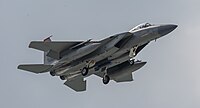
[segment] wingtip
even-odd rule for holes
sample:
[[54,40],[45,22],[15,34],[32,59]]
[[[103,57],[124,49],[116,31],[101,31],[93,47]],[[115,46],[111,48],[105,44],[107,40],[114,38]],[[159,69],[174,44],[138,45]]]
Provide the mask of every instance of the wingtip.
[[22,66],[20,65],[19,66],[18,64],[17,69],[22,69],[20,67]]

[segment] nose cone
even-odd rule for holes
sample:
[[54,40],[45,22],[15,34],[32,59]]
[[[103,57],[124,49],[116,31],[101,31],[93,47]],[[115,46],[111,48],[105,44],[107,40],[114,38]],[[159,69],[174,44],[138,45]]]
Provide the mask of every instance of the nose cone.
[[169,33],[178,27],[176,26],[178,25],[161,25],[158,29],[158,33],[162,36],[163,36]]

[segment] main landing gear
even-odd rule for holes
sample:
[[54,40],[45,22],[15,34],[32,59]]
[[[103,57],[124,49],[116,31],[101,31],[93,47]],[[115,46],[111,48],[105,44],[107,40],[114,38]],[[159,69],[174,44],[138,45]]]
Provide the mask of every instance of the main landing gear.
[[91,61],[86,61],[86,67],[85,67],[81,70],[81,74],[84,76],[86,76],[88,74],[89,70],[89,68],[93,67],[94,66],[96,62],[93,60],[89,60]]
[[[110,80],[110,77],[106,74],[104,75],[102,80],[104,84],[108,84]],[[89,68],[85,67],[81,70],[81,74],[84,76],[86,76],[88,74]]]
[[107,73],[107,67],[103,67],[105,68],[102,68],[101,72],[105,72],[104,73],[102,80],[103,84],[108,84],[110,80],[110,78],[108,74]]
[[106,74],[104,75],[102,80],[104,84],[108,84],[110,80],[110,77]]
[[[82,69],[81,69],[80,73],[81,71],[82,76],[87,76],[89,72],[89,69],[93,67],[94,67],[95,63],[95,61],[93,60],[89,61],[88,61],[85,67]],[[102,80],[104,84],[108,84],[110,80],[110,78],[107,74],[106,70],[107,70],[105,66],[105,70],[104,68],[102,72],[105,71],[105,73],[102,79]],[[63,78],[61,77],[61,79],[65,79]]]
[[55,71],[50,71],[50,75],[53,76],[57,75],[56,74]]
[[88,67],[84,67],[81,71],[81,73],[84,77],[85,76],[88,74],[89,68]]

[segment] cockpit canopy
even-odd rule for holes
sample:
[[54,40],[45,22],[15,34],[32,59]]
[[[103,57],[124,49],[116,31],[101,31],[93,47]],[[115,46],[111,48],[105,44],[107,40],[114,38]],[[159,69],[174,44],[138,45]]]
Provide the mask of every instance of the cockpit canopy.
[[140,24],[132,29],[131,28],[130,32],[144,28],[151,26],[153,25],[149,23],[143,23],[141,24]]

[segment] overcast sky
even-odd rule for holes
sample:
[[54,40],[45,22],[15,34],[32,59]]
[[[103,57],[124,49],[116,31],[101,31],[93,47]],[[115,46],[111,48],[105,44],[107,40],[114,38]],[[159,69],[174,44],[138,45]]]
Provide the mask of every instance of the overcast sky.
[[[200,26],[199,0],[97,0],[49,0],[0,0],[0,53],[1,57],[0,74],[0,108],[53,108],[57,107],[76,108],[103,108],[107,107],[116,108],[193,108],[200,108],[200,67],[199,63],[200,59],[200,38],[199,34]],[[53,35],[53,40],[86,40],[90,38],[98,40],[120,32],[128,31],[135,26],[144,22],[169,24],[179,24],[178,28],[168,35],[160,39],[155,42],[151,42],[136,58],[147,62],[146,65],[135,73],[135,81],[130,83],[125,83],[117,84],[112,80],[107,86],[102,83],[101,79],[94,75],[87,78],[87,92],[78,93],[63,85],[63,82],[57,77],[52,77],[48,74],[43,74],[37,75],[24,71],[18,70],[17,65],[23,63],[43,63],[42,52],[28,48],[29,42],[35,40],[42,40],[49,35]]]

